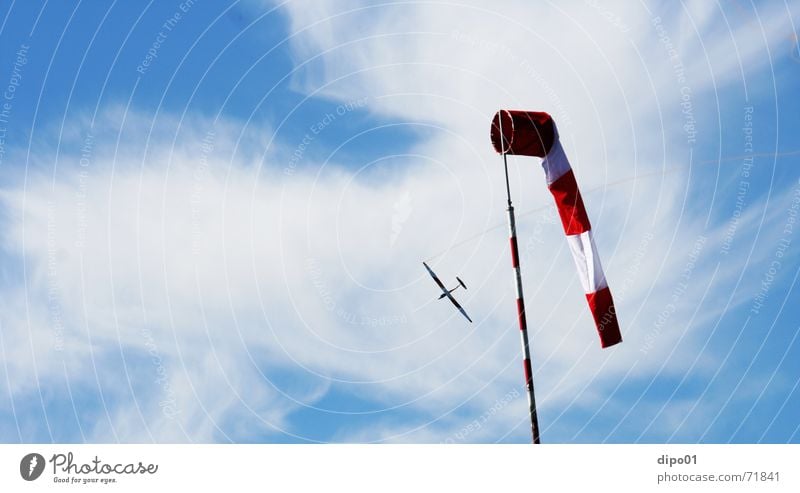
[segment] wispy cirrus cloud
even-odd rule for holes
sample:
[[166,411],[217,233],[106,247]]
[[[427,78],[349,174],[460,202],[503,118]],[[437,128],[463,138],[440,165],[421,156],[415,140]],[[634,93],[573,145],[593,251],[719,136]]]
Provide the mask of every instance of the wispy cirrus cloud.
[[[500,105],[541,109],[553,112],[582,186],[624,328],[625,344],[600,352],[559,224],[547,219],[549,198],[535,161],[512,160],[514,194],[519,211],[539,210],[519,222],[543,428],[555,441],[662,440],[675,426],[678,439],[698,440],[718,406],[702,404],[705,414],[685,426],[683,418],[703,390],[667,399],[661,381],[687,377],[701,390],[728,357],[706,346],[726,312],[750,300],[727,289],[743,275],[752,283],[779,236],[792,189],[776,189],[773,204],[755,199],[738,219],[734,248],[722,258],[729,222],[711,215],[708,195],[698,200],[697,189],[715,185],[690,159],[721,143],[715,89],[740,81],[740,65],[757,74],[767,69],[766,45],[780,44],[786,17],[780,9],[760,11],[765,34],[731,17],[728,30],[712,9],[690,7],[672,15],[630,6],[536,6],[511,2],[498,12],[475,4],[403,4],[383,6],[287,3],[296,65],[305,64],[294,80],[296,88],[340,102],[366,101],[330,122],[332,127],[366,115],[379,127],[399,122],[417,132],[405,151],[366,162],[333,152],[327,161],[308,152],[334,139],[331,127],[307,141],[259,124],[161,112],[157,122],[145,110],[107,108],[93,124],[88,118],[50,133],[61,149],[42,147],[34,154],[27,178],[12,179],[2,192],[4,265],[24,265],[4,287],[2,316],[5,384],[23,440],[156,441],[292,440],[379,441],[526,441],[525,399],[510,399],[479,428],[463,431],[521,384],[502,211],[505,199],[498,159],[488,146],[488,119]],[[419,261],[445,251],[433,260],[443,278],[463,277],[470,288],[460,296],[477,323],[470,326],[440,303]],[[710,56],[733,46],[739,46],[739,62],[695,55],[704,48]],[[681,57],[686,81],[680,80],[659,25]],[[58,415],[46,430],[42,414],[25,417],[19,405]],[[362,150],[380,145],[368,131],[353,140]],[[308,115],[308,129],[327,118],[322,113]],[[88,134],[93,136],[86,167],[81,162]],[[746,239],[762,231],[755,253]]]

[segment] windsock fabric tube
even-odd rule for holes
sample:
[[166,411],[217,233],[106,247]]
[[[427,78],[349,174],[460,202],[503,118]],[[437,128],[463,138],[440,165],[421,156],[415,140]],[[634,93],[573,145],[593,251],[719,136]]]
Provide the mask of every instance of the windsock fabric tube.
[[547,185],[554,198],[574,261],[600,338],[601,346],[605,348],[621,342],[622,338],[611,293],[608,286],[594,241],[587,213],[571,167],[560,141],[555,123],[548,113],[508,110],[501,110],[492,118],[491,139],[495,150],[501,154],[532,156],[541,157]]

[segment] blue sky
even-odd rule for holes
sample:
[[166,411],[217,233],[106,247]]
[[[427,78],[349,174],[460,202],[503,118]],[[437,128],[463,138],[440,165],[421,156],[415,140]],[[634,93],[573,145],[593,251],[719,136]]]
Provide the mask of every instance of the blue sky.
[[[525,442],[529,440],[504,219],[504,179],[488,138],[489,118],[501,106],[551,112],[583,192],[622,325],[624,344],[600,350],[574,268],[536,159],[510,159],[542,432],[544,442],[799,442],[800,310],[797,305],[800,126],[796,8],[776,2],[662,3],[583,2],[482,6],[480,2],[371,4],[366,2],[96,2],[3,2],[0,11],[0,86],[3,90],[0,267],[0,441],[11,442]],[[459,275],[470,288],[459,297],[477,323],[469,326],[442,302],[419,262],[426,259],[448,281]]]

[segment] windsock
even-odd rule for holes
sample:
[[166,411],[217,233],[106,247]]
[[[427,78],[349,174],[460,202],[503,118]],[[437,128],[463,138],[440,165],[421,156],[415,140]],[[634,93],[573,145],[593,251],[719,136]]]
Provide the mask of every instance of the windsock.
[[607,283],[593,238],[590,223],[572,169],[561,144],[556,126],[548,113],[510,110],[501,110],[495,114],[492,122],[491,139],[495,150],[501,154],[532,156],[541,157],[547,185],[554,198],[574,261],[600,338],[601,346],[605,348],[621,342],[622,338],[611,293]]

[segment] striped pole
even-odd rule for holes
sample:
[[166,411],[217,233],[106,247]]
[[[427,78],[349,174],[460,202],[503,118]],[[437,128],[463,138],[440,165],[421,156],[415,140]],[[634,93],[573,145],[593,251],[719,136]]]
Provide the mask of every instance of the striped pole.
[[[507,207],[512,263],[515,278],[517,315],[521,338],[525,383],[527,391],[533,443],[540,444],[538,417],[536,407],[528,336],[520,265],[516,232],[514,209],[511,199],[506,152],[502,152],[504,163],[507,197]],[[501,143],[503,139],[502,124],[502,118],[499,119]]]

